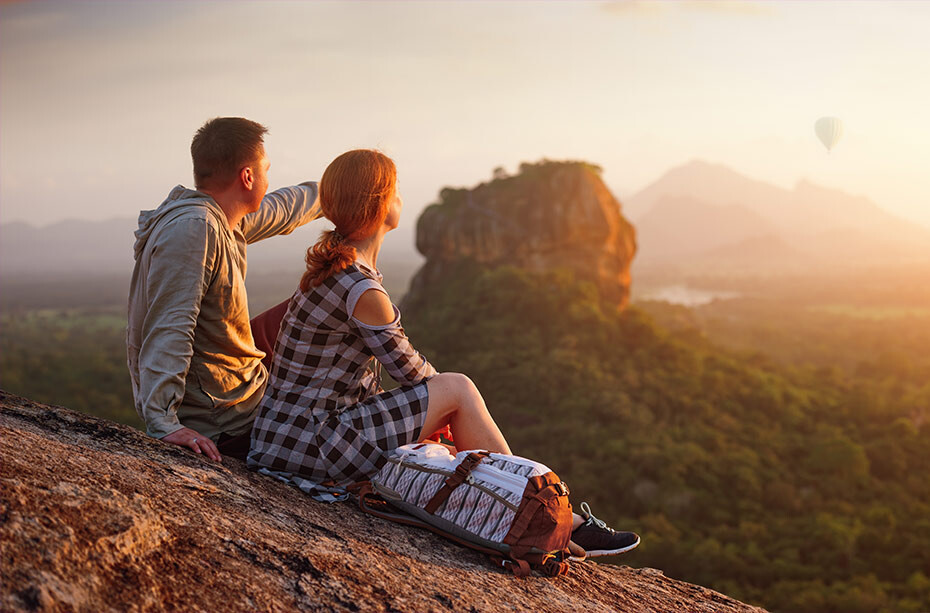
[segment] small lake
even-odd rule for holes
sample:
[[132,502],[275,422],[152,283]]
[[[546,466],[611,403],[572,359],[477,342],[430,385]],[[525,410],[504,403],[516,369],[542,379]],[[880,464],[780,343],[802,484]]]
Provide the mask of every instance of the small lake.
[[639,292],[634,291],[634,300],[645,300],[662,301],[673,304],[691,307],[706,305],[716,300],[727,300],[741,297],[743,293],[726,290],[718,290],[690,287],[686,285],[680,284],[645,289]]

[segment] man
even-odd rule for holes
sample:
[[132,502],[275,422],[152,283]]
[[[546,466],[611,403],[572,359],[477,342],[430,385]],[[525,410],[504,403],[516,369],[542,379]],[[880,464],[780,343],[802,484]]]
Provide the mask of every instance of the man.
[[248,451],[250,430],[268,377],[261,352],[256,346],[250,327],[245,284],[247,244],[280,234],[286,234],[320,216],[317,183],[309,182],[267,194],[269,165],[262,142],[266,127],[242,118],[215,118],[200,127],[191,144],[196,192],[177,185],[157,209],[140,212],[135,248],[135,264],[129,296],[127,340],[128,360],[137,412],[144,421],[149,435],[221,461],[221,453],[244,459]]

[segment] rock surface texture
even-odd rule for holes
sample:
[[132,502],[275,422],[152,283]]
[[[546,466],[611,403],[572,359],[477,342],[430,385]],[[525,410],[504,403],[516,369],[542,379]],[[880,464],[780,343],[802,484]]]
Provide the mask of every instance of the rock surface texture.
[[630,268],[636,249],[635,230],[621,214],[620,205],[605,186],[596,167],[582,162],[543,162],[536,164],[523,164],[519,175],[499,178],[472,189],[444,189],[440,194],[441,202],[428,207],[419,218],[417,229],[417,248],[428,259],[412,281],[408,299],[415,301],[420,294],[426,294],[431,283],[446,276],[456,263],[465,260],[486,266],[509,265],[535,272],[569,269],[577,278],[594,281],[603,297],[623,308],[629,300]]
[[457,546],[433,534],[364,515],[351,503],[324,504],[313,501],[296,489],[246,469],[241,462],[227,458],[220,464],[148,437],[134,429],[58,407],[52,407],[0,392],[2,588],[0,611],[498,611],[761,612],[709,589],[666,578],[660,571],[584,563],[573,564],[568,576],[553,579],[535,576],[521,580],[491,566],[486,556]]

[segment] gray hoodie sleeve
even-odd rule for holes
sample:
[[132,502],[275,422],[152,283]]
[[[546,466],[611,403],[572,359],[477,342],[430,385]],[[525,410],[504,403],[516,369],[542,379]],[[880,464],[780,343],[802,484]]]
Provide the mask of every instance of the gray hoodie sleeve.
[[283,188],[265,195],[259,210],[244,217],[240,223],[240,229],[249,244],[280,234],[289,234],[298,227],[316,219],[322,215],[318,197],[318,184],[314,182],[305,182],[296,186]]
[[206,218],[184,218],[170,223],[153,237],[152,256],[146,282],[148,309],[142,323],[142,340],[139,352],[139,399],[149,435],[160,438],[182,428],[177,416],[177,409],[185,395],[185,382],[193,352],[194,333],[204,293],[210,285],[217,255],[217,229],[212,227]]

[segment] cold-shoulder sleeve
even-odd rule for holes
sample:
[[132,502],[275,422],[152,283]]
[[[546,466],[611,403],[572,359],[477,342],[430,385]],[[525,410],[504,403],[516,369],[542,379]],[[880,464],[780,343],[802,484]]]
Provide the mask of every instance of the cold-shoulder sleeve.
[[347,301],[347,311],[350,315],[350,322],[360,337],[375,357],[395,380],[402,384],[413,385],[427,380],[437,373],[436,369],[428,362],[426,358],[413,348],[400,323],[400,312],[393,303],[394,320],[386,325],[372,325],[362,322],[351,316],[358,300],[365,291],[373,289],[386,293],[380,284],[372,279],[357,283],[350,291]]

